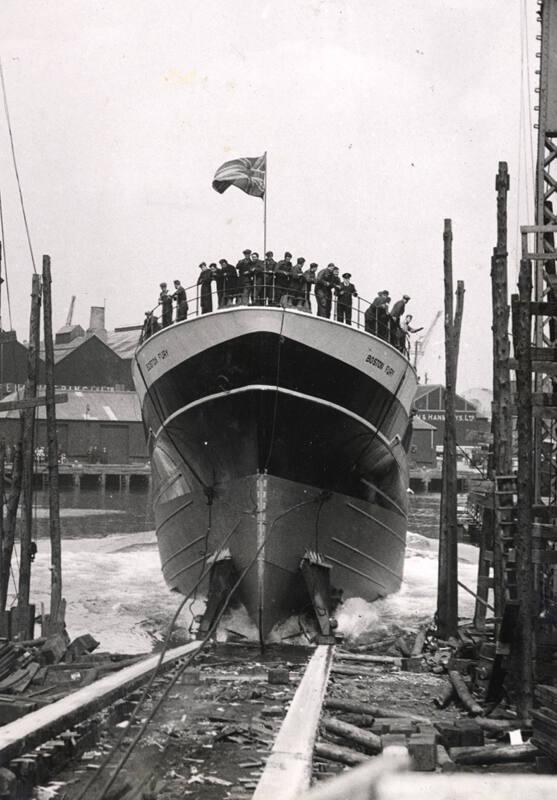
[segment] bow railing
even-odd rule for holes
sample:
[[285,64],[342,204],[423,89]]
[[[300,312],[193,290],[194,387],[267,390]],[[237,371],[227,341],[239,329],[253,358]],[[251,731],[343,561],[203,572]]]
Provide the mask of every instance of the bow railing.
[[187,303],[177,303],[172,294],[146,313],[140,340],[142,342],[160,330],[174,324],[184,322],[208,313],[218,313],[234,307],[244,306],[286,308],[338,321],[362,330],[388,342],[409,358],[409,336],[402,328],[399,321],[389,316],[387,312],[375,308],[371,302],[355,295],[349,304],[340,302],[333,286],[316,295],[314,283],[282,285],[276,280],[274,274],[263,273],[243,285],[238,281],[232,286],[216,286],[214,281],[203,284],[195,284],[185,288]]

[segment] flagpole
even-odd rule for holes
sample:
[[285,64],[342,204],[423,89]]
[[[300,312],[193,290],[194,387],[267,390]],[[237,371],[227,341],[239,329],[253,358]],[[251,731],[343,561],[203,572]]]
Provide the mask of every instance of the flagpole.
[[264,244],[263,249],[263,258],[265,258],[265,254],[267,251],[267,151],[265,151],[265,161],[264,184],[264,204],[263,227]]

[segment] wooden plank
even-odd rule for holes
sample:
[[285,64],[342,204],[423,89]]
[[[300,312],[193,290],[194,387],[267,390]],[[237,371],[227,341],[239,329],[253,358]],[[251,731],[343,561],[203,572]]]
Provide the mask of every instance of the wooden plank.
[[555,775],[517,774],[466,774],[458,771],[458,775],[450,774],[437,775],[414,773],[392,776],[388,774],[383,777],[377,791],[367,794],[354,792],[350,795],[329,795],[328,800],[337,800],[350,796],[351,800],[362,800],[371,796],[376,800],[432,800],[432,798],[456,800],[501,800],[501,798],[520,798],[540,800],[552,800],[555,796]]
[[[160,655],[155,655],[118,672],[101,679],[57,701],[0,728],[0,766],[6,766],[10,760],[81,721],[94,712],[132,691],[147,679],[158,663]],[[172,664],[178,659],[193,653],[200,647],[201,643],[196,641],[168,651],[164,656],[163,665]]]
[[272,750],[253,796],[253,800],[294,800],[309,789],[312,773],[313,750],[317,733],[322,706],[334,652],[334,645],[318,645],[304,673],[273,746]]
[[360,800],[364,798],[379,797],[373,790],[386,775],[394,775],[410,768],[410,758],[406,748],[392,748],[387,749],[382,755],[376,757],[364,764],[354,767],[335,778],[326,782],[315,785],[308,793],[303,795],[303,800],[341,800],[341,798],[351,798],[351,800]]
[[557,233],[557,225],[526,225],[520,227],[521,234],[538,233]]
[[[5,411],[18,410],[32,408],[39,406],[43,406],[47,404],[47,400],[45,396],[9,401],[0,401],[0,412]],[[68,393],[57,393],[54,397],[55,403],[64,403],[68,402]]]

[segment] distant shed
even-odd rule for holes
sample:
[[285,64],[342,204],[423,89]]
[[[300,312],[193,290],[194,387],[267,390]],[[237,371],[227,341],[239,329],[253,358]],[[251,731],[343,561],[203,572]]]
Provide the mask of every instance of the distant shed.
[[436,465],[436,454],[434,437],[436,428],[423,420],[416,416],[412,419],[412,435],[409,453],[409,468],[423,467],[434,468]]
[[[104,453],[107,463],[117,464],[142,463],[148,461],[148,455],[138,397],[133,391],[72,390],[68,392],[68,402],[57,404],[57,426],[59,449],[69,460],[87,461],[92,448],[96,448],[98,453]],[[0,436],[4,436],[8,444],[15,443],[19,436],[19,411],[0,412]],[[40,406],[37,413],[36,446],[46,446],[45,406]],[[17,399],[15,394],[7,399]]]
[[[427,384],[418,386],[414,404],[418,417],[435,427],[434,442],[437,446],[443,444],[445,416],[445,387],[440,384]],[[474,404],[460,395],[456,395],[455,403],[456,411],[456,427],[457,443],[462,446],[475,444],[484,440],[490,428],[489,422],[478,410]]]

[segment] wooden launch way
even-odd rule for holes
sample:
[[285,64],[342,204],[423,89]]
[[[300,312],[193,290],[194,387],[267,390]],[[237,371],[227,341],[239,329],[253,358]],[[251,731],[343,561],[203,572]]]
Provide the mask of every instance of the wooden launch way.
[[[338,800],[364,800],[372,796],[378,800],[416,800],[448,797],[466,800],[472,795],[480,800],[520,793],[526,797],[535,796],[541,800],[555,796],[557,778],[548,775],[486,774],[479,775],[466,773],[450,776],[443,774],[412,772],[413,764],[407,746],[386,746],[382,753],[372,756],[361,755],[362,764],[326,781],[321,781],[312,787],[314,749],[320,728],[327,722],[322,716],[331,672],[339,674],[356,668],[349,665],[362,658],[338,651],[335,645],[318,645],[311,655],[273,744],[253,794],[253,800]],[[11,764],[15,757],[66,730],[79,719],[128,694],[151,676],[161,657],[153,656],[122,670],[0,729],[0,766]],[[199,642],[193,642],[182,647],[169,650],[162,661],[167,668],[188,662],[202,646]],[[396,659],[377,656],[364,656],[362,672],[383,662],[386,669],[391,669]],[[328,699],[327,706],[341,706],[341,702]],[[95,792],[87,797],[106,797],[102,790],[100,795]],[[362,730],[346,723],[346,729]],[[393,723],[397,722],[397,714],[392,713]],[[350,707],[351,701],[341,701]]]

